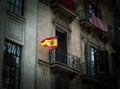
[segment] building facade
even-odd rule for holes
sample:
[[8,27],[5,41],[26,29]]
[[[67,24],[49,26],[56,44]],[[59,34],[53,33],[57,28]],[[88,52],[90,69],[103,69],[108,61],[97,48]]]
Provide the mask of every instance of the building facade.
[[[36,88],[39,89],[79,89],[118,89],[119,75],[119,54],[119,50],[117,51],[119,48],[118,44],[119,46],[118,39],[116,42],[114,38],[118,37],[115,32],[119,31],[114,28],[119,28],[115,24],[116,17],[114,13],[114,9],[110,6],[114,3],[108,0],[103,1],[91,0],[41,0],[40,2],[39,0],[38,11],[38,20],[37,25],[38,23],[37,38],[37,55],[36,74],[37,78],[36,79]],[[52,37],[53,36],[58,36],[58,48],[54,50],[50,50],[39,45],[40,41],[41,40],[48,37]],[[115,64],[115,60],[117,61]],[[116,33],[119,34],[119,32]]]
[[[0,0],[0,31],[1,35],[0,36],[0,74],[0,89],[27,89],[25,88],[32,89],[102,89],[120,89],[120,56],[120,21],[119,17],[115,13],[114,8],[111,7],[115,4],[110,0],[106,0],[102,1],[98,0],[28,0]],[[49,49],[41,46],[40,41],[44,39],[53,36],[58,36],[58,48],[54,49]]]

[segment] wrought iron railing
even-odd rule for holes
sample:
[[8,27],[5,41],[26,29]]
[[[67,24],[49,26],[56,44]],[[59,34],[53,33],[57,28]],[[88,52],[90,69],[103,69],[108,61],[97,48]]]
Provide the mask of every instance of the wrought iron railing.
[[78,15],[80,23],[81,21],[85,21],[90,22],[90,18],[89,20],[90,16],[91,15],[84,10],[80,10],[78,13],[79,17]]
[[95,66],[94,62],[90,62],[92,63],[82,63],[81,66],[81,75],[87,75],[95,77],[97,72],[98,71],[97,66]]
[[66,52],[59,49],[52,49],[54,50],[50,50],[49,53],[50,63],[60,63],[64,65],[65,66],[75,69],[75,70],[80,71],[80,58]]
[[[90,14],[84,10],[80,10],[78,13],[79,20],[82,24],[82,22],[86,22],[89,23],[90,26],[93,26],[93,28],[101,29],[101,30],[104,34],[105,31],[105,34],[106,34],[111,38],[113,38],[113,30],[111,26],[105,25],[108,27],[106,29],[108,30],[106,31],[103,30],[103,28],[95,26],[93,22],[92,24],[92,20],[91,17],[92,19],[91,15],[92,14]],[[104,23],[102,20],[97,17],[95,17],[99,19],[99,21]],[[95,20],[97,19],[93,19]],[[96,21],[96,22],[97,22],[98,21]]]
[[98,80],[107,82],[111,82],[115,81],[115,80],[114,76],[110,75],[110,73],[104,72],[99,71],[99,67],[98,64],[93,63],[95,62],[88,62],[80,63],[80,58],[66,52],[62,50],[58,49],[53,49],[49,51],[49,57],[51,65],[52,65],[56,64],[65,66],[74,70],[79,71],[79,74],[82,76],[89,76],[93,78]]
[[116,80],[115,76],[114,76],[107,72],[103,72],[99,71],[99,66],[98,65],[94,65],[94,63],[89,63],[85,62],[87,63],[82,63],[80,69],[81,67],[81,74],[80,72],[81,76],[89,76],[95,79],[106,82],[112,82]]

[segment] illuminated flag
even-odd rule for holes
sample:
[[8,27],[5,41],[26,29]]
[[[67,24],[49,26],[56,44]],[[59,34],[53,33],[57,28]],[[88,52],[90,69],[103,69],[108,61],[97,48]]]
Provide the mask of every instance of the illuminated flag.
[[57,48],[57,37],[56,36],[54,37],[47,38],[41,41],[41,45],[44,47],[46,47],[52,49]]

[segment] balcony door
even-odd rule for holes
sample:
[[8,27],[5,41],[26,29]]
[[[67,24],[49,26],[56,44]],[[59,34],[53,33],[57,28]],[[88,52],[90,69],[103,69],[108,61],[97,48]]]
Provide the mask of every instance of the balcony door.
[[58,48],[56,53],[57,59],[57,61],[59,61],[65,64],[67,64],[67,33],[61,29],[59,28],[57,28],[56,32],[56,36],[58,36]]
[[94,76],[95,76],[99,67],[98,66],[98,57],[99,59],[98,54],[98,49],[91,46],[90,49],[89,53],[90,52],[89,66],[89,73]]

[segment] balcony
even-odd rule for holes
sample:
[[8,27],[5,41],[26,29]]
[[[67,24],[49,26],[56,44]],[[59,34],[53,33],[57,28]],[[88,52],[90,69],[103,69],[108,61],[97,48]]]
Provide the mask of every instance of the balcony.
[[54,11],[60,12],[69,18],[73,19],[74,18],[77,16],[75,12],[77,4],[76,3],[74,0],[51,0],[51,6]]
[[63,72],[69,74],[67,75],[71,74],[69,75],[79,74],[80,72],[80,58],[77,57],[73,55],[59,49],[53,49],[55,50],[50,50],[49,53],[49,57],[51,65],[51,67],[53,70],[54,71],[62,72],[63,74]]
[[109,89],[113,88],[117,81],[114,76],[110,75],[110,73],[104,72],[100,72],[97,67],[98,66],[96,66],[92,63],[84,63],[82,64],[81,65],[81,78],[85,81],[89,81],[93,83],[98,85],[98,84],[103,86],[110,87],[112,87]]
[[111,31],[113,29],[108,28],[110,27],[106,25],[108,24],[105,23],[100,19],[94,15],[90,15],[90,14],[83,10],[80,10],[79,13],[79,19],[81,26],[82,24],[83,29],[85,29],[89,32],[92,32],[98,35],[96,36],[99,36],[100,40],[102,38],[106,40],[113,39],[113,37]]

